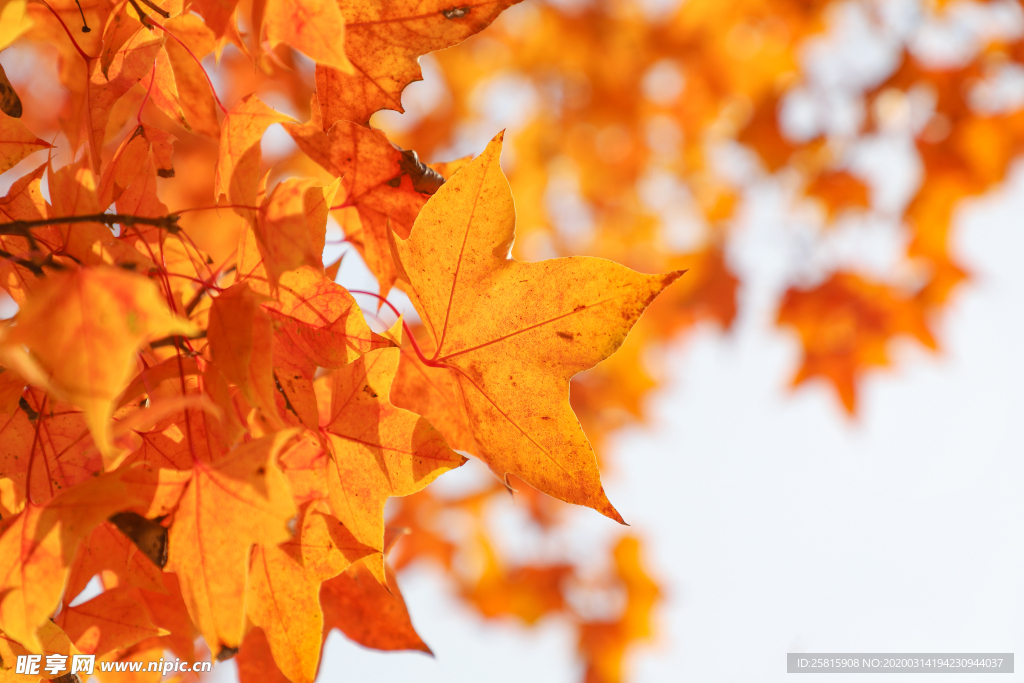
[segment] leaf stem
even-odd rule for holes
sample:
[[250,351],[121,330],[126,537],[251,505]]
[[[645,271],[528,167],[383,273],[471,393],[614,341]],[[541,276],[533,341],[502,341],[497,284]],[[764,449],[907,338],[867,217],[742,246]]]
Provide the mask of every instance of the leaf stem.
[[[441,363],[427,359],[420,348],[414,335],[406,320],[402,318],[403,327],[409,339],[416,354],[422,363],[430,367],[441,368],[448,367]],[[373,296],[389,307],[394,314],[401,317],[401,314],[393,304],[385,298],[376,293],[362,290],[347,290],[353,294],[359,294]]]
[[45,6],[56,18],[80,55],[87,64],[93,60],[94,58],[85,53],[83,49],[79,45],[65,23],[60,15],[44,0],[36,0]]
[[147,16],[147,23],[161,29],[170,36],[190,55],[200,68],[207,81],[216,104],[226,116],[229,111],[220,100],[214,87],[211,78],[202,65],[201,61],[183,41],[161,24],[153,20]]
[[143,100],[139,108],[137,116],[137,122],[141,127],[142,123],[141,119],[142,117],[143,111],[150,97],[153,86],[155,82],[155,74],[156,66],[155,63],[150,72],[151,77],[149,86],[148,86]]
[[87,33],[91,32],[91,28],[88,25],[82,8],[79,0],[74,0],[80,12],[81,18],[82,16],[83,25],[81,30],[83,33]]

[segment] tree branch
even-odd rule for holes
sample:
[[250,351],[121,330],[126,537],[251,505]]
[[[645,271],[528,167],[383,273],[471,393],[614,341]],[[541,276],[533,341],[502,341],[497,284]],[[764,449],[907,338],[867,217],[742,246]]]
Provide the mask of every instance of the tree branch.
[[178,214],[170,214],[160,217],[137,216],[130,214],[120,214],[100,213],[96,214],[58,217],[26,221],[14,221],[0,224],[0,235],[15,235],[28,237],[30,229],[43,226],[94,222],[109,225],[119,224],[124,226],[147,225],[162,228],[173,234],[179,232],[178,219]]
[[44,276],[43,265],[57,270],[61,270],[65,267],[58,262],[54,262],[52,254],[48,256],[46,260],[42,262],[38,262],[31,260],[18,257],[4,250],[0,249],[0,257],[5,259],[30,270],[35,275],[40,276]]

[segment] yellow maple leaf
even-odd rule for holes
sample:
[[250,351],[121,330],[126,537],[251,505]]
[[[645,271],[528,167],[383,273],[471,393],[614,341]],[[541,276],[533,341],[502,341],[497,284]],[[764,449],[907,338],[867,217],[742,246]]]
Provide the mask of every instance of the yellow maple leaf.
[[420,302],[419,310],[436,348],[428,364],[450,371],[479,448],[477,454],[501,477],[510,472],[543,492],[569,502],[587,506],[619,521],[623,521],[606,496],[600,481],[595,455],[568,403],[569,378],[614,353],[649,303],[682,272],[646,276],[603,258],[573,257],[524,264],[508,257],[514,237],[515,211],[509,186],[499,166],[502,134],[493,139],[483,154],[458,171],[424,206],[407,240],[393,239],[392,245],[400,272]]

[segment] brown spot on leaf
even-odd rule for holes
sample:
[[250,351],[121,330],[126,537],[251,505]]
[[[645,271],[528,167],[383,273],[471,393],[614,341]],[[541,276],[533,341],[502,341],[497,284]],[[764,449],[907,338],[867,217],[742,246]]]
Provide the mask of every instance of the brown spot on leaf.
[[442,10],[443,16],[447,19],[451,20],[463,18],[469,13],[471,7],[458,7]]

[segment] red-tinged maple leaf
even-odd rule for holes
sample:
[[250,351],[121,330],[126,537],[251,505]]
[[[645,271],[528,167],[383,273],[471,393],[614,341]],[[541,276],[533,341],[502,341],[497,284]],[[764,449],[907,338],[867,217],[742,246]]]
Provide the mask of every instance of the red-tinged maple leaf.
[[292,683],[277,666],[265,633],[262,628],[254,626],[247,632],[244,640],[235,658],[240,683]]
[[165,42],[164,49],[173,71],[179,97],[176,103],[185,116],[188,131],[213,139],[219,138],[220,124],[217,117],[217,104],[200,60],[213,50],[215,42],[214,34],[200,18],[192,13],[169,18],[163,25],[173,37]]
[[104,571],[115,577],[118,586],[134,586],[162,592],[163,588],[160,568],[134,545],[132,541],[108,521],[97,526],[81,546],[70,568],[64,601],[68,604],[78,596],[94,576]]
[[341,223],[347,239],[357,247],[371,271],[377,277],[381,293],[386,295],[397,279],[397,273],[392,262],[387,235],[388,227],[404,238],[408,236],[413,221],[427,198],[444,181],[441,176],[418,161],[415,153],[401,150],[393,145],[382,132],[348,121],[338,121],[324,131],[318,104],[315,98],[311,103],[311,119],[305,124],[289,124],[285,126],[302,151],[333,176],[341,177],[345,199],[343,205],[356,211],[358,220],[350,216],[351,211],[341,213]]
[[101,153],[107,139],[106,133],[111,114],[115,104],[150,72],[166,37],[159,31],[139,30],[115,51],[105,75],[101,62],[91,62],[81,110],[83,135],[89,142],[93,170],[98,174],[101,169]]
[[390,566],[385,565],[387,587],[383,586],[365,560],[355,564],[346,572],[324,583],[321,589],[320,600],[324,615],[324,638],[335,627],[353,641],[366,647],[384,651],[415,650],[432,654],[430,649],[415,630],[396,578]]

